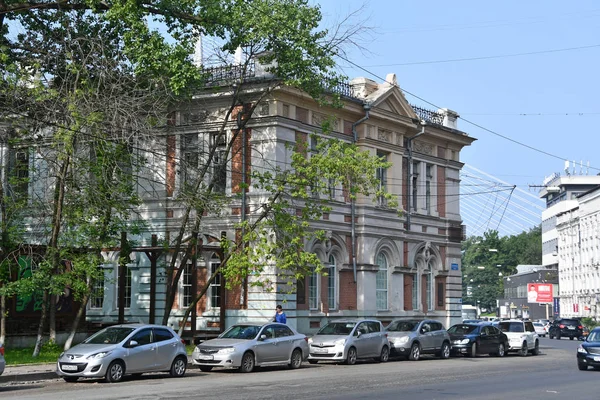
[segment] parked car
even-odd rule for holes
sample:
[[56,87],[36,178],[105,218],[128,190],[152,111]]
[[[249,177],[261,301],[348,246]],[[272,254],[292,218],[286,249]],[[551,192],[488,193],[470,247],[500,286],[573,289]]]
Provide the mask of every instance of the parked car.
[[0,375],[2,375],[3,371],[4,371],[6,362],[5,363],[4,353],[5,351],[4,346],[1,342],[0,345]]
[[498,323],[498,328],[507,335],[509,345],[505,352],[517,352],[522,356],[527,356],[530,351],[534,355],[539,355],[539,338],[531,321],[511,320],[505,320]]
[[208,340],[196,346],[192,354],[192,363],[205,372],[211,371],[214,367],[237,368],[242,372],[251,372],[258,366],[286,365],[294,369],[299,368],[308,355],[307,337],[284,324],[278,323],[257,324],[251,323],[233,325],[215,339]]
[[391,349],[391,355],[396,356],[405,357],[412,361],[416,361],[420,359],[422,354],[434,354],[443,359],[447,359],[450,355],[451,345],[450,337],[448,333],[444,328],[441,322],[434,320],[407,320],[399,319],[391,322],[386,329]]
[[447,330],[452,342],[452,353],[457,354],[464,354],[474,358],[478,354],[488,354],[503,357],[508,346],[508,337],[496,327],[492,325],[483,323],[485,324],[458,324],[454,325]]
[[579,370],[587,370],[590,366],[597,370],[600,370],[600,326],[591,330],[584,342],[580,344],[577,350],[577,364]]
[[550,340],[551,339],[555,338],[560,340],[563,337],[569,337],[571,341],[576,338],[578,339],[583,336],[583,327],[580,321],[576,319],[561,318],[554,321],[550,327],[548,332]]
[[372,358],[381,362],[388,361],[390,350],[386,331],[380,321],[361,319],[332,320],[308,340],[309,346],[309,354],[308,361],[313,364],[319,361],[333,361],[344,362],[349,365],[355,364],[357,359]]
[[540,337],[545,337],[547,333],[546,329],[544,326],[541,322],[533,322],[533,325],[536,332]]
[[184,344],[178,335],[169,327],[157,325],[139,324],[124,324],[105,328],[86,339],[81,343],[62,353],[58,358],[56,371],[66,382],[76,382],[80,377],[91,378],[104,377],[107,382],[118,382],[127,374],[139,375],[149,372],[159,372],[168,371],[172,377],[181,377],[185,375],[187,364],[187,352]]

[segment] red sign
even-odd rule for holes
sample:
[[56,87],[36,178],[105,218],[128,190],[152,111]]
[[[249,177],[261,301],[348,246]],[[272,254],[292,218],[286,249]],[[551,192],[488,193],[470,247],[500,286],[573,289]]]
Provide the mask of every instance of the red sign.
[[528,299],[528,303],[553,303],[553,285],[550,283],[527,283]]

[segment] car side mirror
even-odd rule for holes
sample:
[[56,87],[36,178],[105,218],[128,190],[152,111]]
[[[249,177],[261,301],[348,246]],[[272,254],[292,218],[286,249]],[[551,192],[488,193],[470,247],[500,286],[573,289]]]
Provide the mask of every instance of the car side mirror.
[[483,332],[482,331],[481,336],[487,336],[487,333]]
[[359,338],[361,336],[362,332],[361,331],[357,331],[357,338]]
[[132,348],[137,346],[140,344],[135,340],[130,340],[129,343],[128,347]]
[[263,341],[267,339],[267,336],[264,334],[262,334],[259,339],[261,340],[259,341]]
[[423,328],[421,328],[420,331],[421,334],[425,334],[426,332],[427,331]]

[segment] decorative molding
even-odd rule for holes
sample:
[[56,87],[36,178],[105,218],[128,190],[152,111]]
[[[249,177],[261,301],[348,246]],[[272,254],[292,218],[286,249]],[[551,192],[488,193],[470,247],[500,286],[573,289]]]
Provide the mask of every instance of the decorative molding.
[[415,140],[413,144],[414,148],[415,151],[424,154],[432,155],[434,146],[431,144],[424,142]]
[[391,142],[392,132],[391,132],[387,130],[380,129],[379,131],[378,129],[378,140],[386,142]]

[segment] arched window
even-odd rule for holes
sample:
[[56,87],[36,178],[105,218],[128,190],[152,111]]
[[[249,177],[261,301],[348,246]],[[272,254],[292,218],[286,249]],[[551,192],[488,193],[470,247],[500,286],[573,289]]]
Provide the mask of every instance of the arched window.
[[376,261],[379,268],[376,275],[376,302],[377,310],[388,310],[388,264],[387,259],[384,253],[378,253]]
[[319,277],[316,271],[316,267],[312,267],[311,272],[308,278],[308,287],[309,309],[312,310],[318,310],[318,304],[319,282]]
[[428,266],[428,270],[426,274],[426,293],[427,309],[429,310],[433,310],[434,308],[434,302],[433,298],[434,294],[433,283],[434,285],[433,274],[433,263],[429,261]]
[[336,294],[337,288],[336,263],[336,258],[331,254],[329,258],[328,271],[328,275],[327,280],[328,284],[328,288],[327,292],[328,296],[328,306],[330,310],[337,309],[337,298]]

